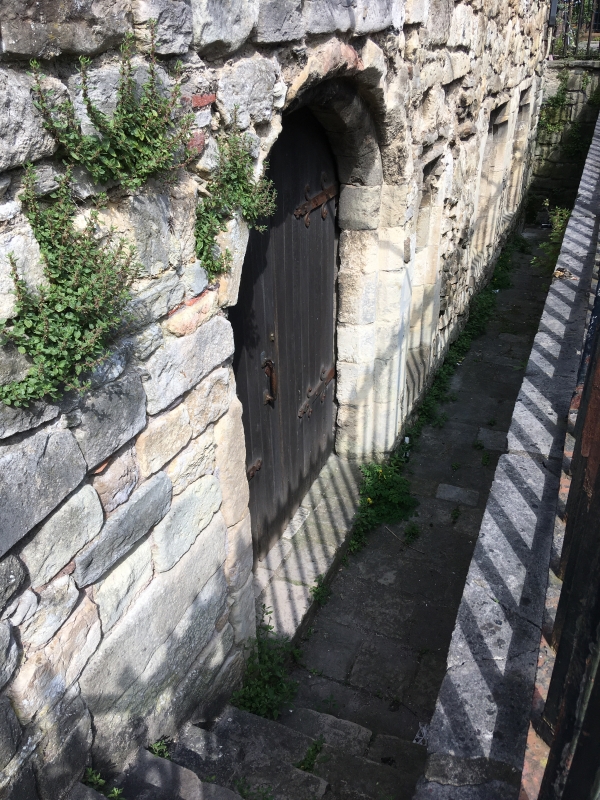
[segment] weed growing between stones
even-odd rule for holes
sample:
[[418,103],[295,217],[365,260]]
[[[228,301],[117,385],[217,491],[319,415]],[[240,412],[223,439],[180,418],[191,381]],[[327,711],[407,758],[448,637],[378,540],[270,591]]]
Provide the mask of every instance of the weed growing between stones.
[[569,77],[569,72],[565,66],[560,72],[558,78],[558,88],[556,94],[541,105],[538,126],[538,132],[558,133],[564,128],[566,123],[562,118],[562,113],[566,105],[567,97],[567,88]]
[[219,162],[216,173],[208,185],[209,196],[202,199],[198,206],[195,229],[196,253],[210,280],[227,271],[231,263],[231,254],[227,251],[221,253],[215,242],[216,236],[226,229],[227,223],[238,210],[249,226],[263,232],[267,226],[257,224],[259,219],[271,216],[275,210],[276,193],[270,180],[263,178],[256,180],[253,174],[253,161],[251,153],[251,143],[248,136],[236,130],[236,119],[234,118],[232,132],[221,135],[218,140]]
[[461,511],[459,507],[457,506],[451,511],[450,516],[451,516],[452,524],[456,524],[460,516]]
[[318,756],[321,752],[325,743],[324,737],[320,736],[308,747],[306,754],[303,759],[295,764],[293,765],[302,771],[311,772],[313,770]]
[[82,781],[85,785],[91,788],[95,791],[103,795],[109,800],[126,800],[122,793],[122,789],[115,788],[108,790],[104,788],[106,784],[106,780],[102,778],[100,772],[88,767],[85,771]]
[[134,248],[122,238],[117,240],[111,232],[101,240],[97,235],[98,211],[92,210],[83,228],[77,228],[74,220],[77,210],[69,186],[70,170],[60,179],[58,189],[43,203],[35,195],[35,171],[30,164],[26,171],[21,199],[23,207],[41,251],[43,262],[44,284],[32,291],[19,276],[14,256],[10,256],[17,300],[15,317],[0,324],[0,345],[14,344],[19,352],[31,357],[32,365],[24,379],[0,386],[0,400],[8,405],[26,406],[30,401],[44,397],[56,398],[65,389],[85,389],[87,384],[81,378],[105,357],[115,330],[123,318],[125,306],[129,298],[129,287],[138,270]]
[[274,797],[272,788],[267,786],[263,787],[250,787],[246,780],[242,779],[235,781],[234,786],[239,795],[245,800],[274,800]]
[[405,542],[410,545],[418,538],[421,532],[420,527],[416,522],[412,522],[407,525],[404,533],[405,537]]
[[569,209],[557,207],[550,211],[548,199],[544,204],[548,209],[551,223],[551,231],[548,240],[540,244],[543,255],[534,257],[532,261],[532,266],[541,268],[546,274],[552,274],[556,266],[571,212]]
[[290,660],[297,661],[301,654],[299,650],[293,647],[289,639],[275,635],[269,621],[272,611],[263,605],[261,621],[257,627],[257,637],[249,645],[250,653],[247,662],[242,688],[235,692],[231,698],[232,704],[243,710],[274,720],[278,718],[281,705],[292,701],[297,691],[297,683],[288,677],[287,668]]
[[162,737],[159,740],[149,745],[148,749],[150,753],[158,757],[169,760],[171,759],[170,753],[169,742],[166,737]]
[[419,503],[410,493],[410,482],[402,474],[411,452],[426,425],[442,427],[448,416],[439,410],[440,404],[448,402],[452,396],[449,391],[451,378],[471,347],[472,341],[483,334],[495,307],[497,291],[511,287],[510,276],[513,252],[530,252],[529,245],[522,236],[515,234],[507,242],[497,261],[491,280],[485,288],[471,300],[467,324],[456,340],[450,347],[442,365],[438,370],[431,386],[421,403],[411,423],[406,430],[404,439],[385,464],[367,464],[360,467],[363,477],[360,488],[360,498],[348,547],[349,553],[355,553],[365,546],[369,532],[382,523],[393,523],[408,519]]
[[32,60],[31,66],[35,80],[33,87],[36,106],[43,116],[44,125],[59,144],[66,162],[83,166],[97,184],[113,181],[132,191],[141,186],[152,176],[164,174],[187,163],[199,154],[187,149],[194,115],[182,113],[180,98],[180,84],[181,66],[177,64],[175,85],[167,93],[159,80],[155,53],[156,21],[151,22],[151,41],[147,80],[139,91],[135,80],[132,62],[135,41],[133,34],[127,35],[121,47],[121,66],[114,113],[111,118],[95,106],[90,96],[89,75],[90,58],[80,57],[80,84],[86,111],[98,134],[83,134],[71,98],[54,104],[52,92],[42,89],[40,64]]
[[315,582],[315,585],[310,589],[310,593],[314,602],[321,607],[325,605],[331,596],[331,590],[329,586],[325,584],[324,576],[318,575]]

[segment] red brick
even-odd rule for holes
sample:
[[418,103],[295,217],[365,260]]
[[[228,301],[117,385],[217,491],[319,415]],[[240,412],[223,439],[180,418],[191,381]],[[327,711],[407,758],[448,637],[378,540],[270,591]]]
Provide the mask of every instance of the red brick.
[[197,151],[198,155],[203,151],[205,144],[205,135],[203,131],[194,131],[191,136],[188,142],[188,149]]
[[208,94],[196,94],[192,95],[191,100],[193,109],[197,109],[205,107],[210,105],[216,101],[216,93],[210,93]]

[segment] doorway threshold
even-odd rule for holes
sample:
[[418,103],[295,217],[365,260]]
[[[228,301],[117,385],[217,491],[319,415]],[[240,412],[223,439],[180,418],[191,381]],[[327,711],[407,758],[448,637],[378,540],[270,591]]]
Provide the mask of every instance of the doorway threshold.
[[309,625],[317,606],[311,589],[316,586],[319,576],[327,584],[345,555],[347,541],[358,504],[360,476],[359,465],[332,454],[309,489],[300,506],[279,540],[254,568],[254,589],[258,622],[262,618],[263,607],[272,612],[269,620],[276,634],[293,638],[301,635],[303,630]]

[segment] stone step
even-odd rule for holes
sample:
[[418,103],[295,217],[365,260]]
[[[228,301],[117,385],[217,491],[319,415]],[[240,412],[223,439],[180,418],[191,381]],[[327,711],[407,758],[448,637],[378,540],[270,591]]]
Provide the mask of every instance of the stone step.
[[427,752],[427,747],[390,735],[377,734],[369,746],[366,757],[376,762],[405,771],[412,769],[414,764],[418,764],[420,769],[424,769]]
[[[213,731],[208,731],[189,725],[183,728],[170,754],[174,762],[194,772],[200,779],[233,789],[239,786],[241,792],[264,789],[270,792],[275,800],[319,800],[326,794],[327,782],[318,776],[300,770],[293,766],[293,761],[301,760],[312,742],[310,738],[267,720],[249,715],[256,723],[244,718],[245,712],[228,713],[228,709]],[[270,726],[274,725],[284,733],[278,743]],[[287,746],[281,743],[287,739]],[[219,727],[219,734],[214,732]]]
[[416,763],[406,765],[402,770],[362,757],[339,752],[326,745],[316,760],[313,773],[324,779],[330,785],[331,797],[337,800],[384,800],[411,800],[416,782],[424,767],[424,759]]
[[167,759],[158,757],[145,750],[139,750],[136,759],[116,781],[114,785],[122,789],[124,797],[128,800],[241,800],[240,795],[215,783],[202,781],[194,772]]
[[365,756],[372,738],[372,732],[366,728],[353,722],[307,708],[296,708],[282,714],[280,723],[315,740],[322,738],[326,744],[333,748],[352,755]]

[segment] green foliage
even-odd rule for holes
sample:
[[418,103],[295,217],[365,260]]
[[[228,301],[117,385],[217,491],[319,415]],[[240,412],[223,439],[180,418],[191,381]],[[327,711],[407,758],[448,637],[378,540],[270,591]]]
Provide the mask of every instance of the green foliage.
[[165,759],[170,760],[170,753],[169,742],[166,737],[162,737],[162,738],[155,742],[149,745],[148,750],[154,755],[161,758]]
[[484,449],[484,445],[482,441],[478,440],[477,440],[473,443],[473,447],[478,450],[482,450]]
[[532,266],[542,268],[545,273],[550,274],[554,271],[560,252],[563,240],[571,213],[569,209],[557,207],[550,210],[548,200],[545,204],[549,211],[551,226],[551,231],[548,240],[540,245],[543,255],[534,257],[532,261]]
[[31,225],[43,258],[45,282],[33,292],[18,275],[15,260],[11,257],[13,279],[16,287],[16,317],[0,325],[0,344],[14,343],[19,352],[30,356],[33,364],[24,380],[0,386],[0,401],[19,407],[44,396],[55,398],[66,388],[86,388],[81,378],[105,357],[115,330],[123,318],[124,308],[129,298],[129,287],[138,269],[134,248],[123,239],[116,240],[111,231],[103,240],[97,234],[98,211],[92,210],[84,227],[77,228],[73,220],[77,210],[69,187],[70,171],[61,179],[58,187],[47,202],[40,202],[34,192],[35,174],[33,168],[28,165],[21,197],[24,211]]
[[460,516],[461,511],[459,507],[457,505],[451,512],[450,517],[451,515],[452,524],[455,524],[458,520]]
[[482,454],[482,458],[481,461],[483,466],[488,466],[490,462],[490,455],[487,451]]
[[234,129],[227,135],[221,135],[218,140],[219,161],[215,176],[208,184],[209,196],[202,199],[198,206],[195,229],[196,253],[211,280],[230,269],[231,255],[228,251],[221,253],[215,243],[216,236],[226,229],[227,222],[238,210],[249,226],[261,231],[266,230],[265,226],[257,224],[260,218],[271,216],[275,210],[276,193],[270,180],[263,178],[256,180],[253,175],[253,162],[251,154],[251,143],[247,135],[236,130],[234,121]]
[[44,126],[57,141],[67,162],[84,166],[96,183],[115,181],[130,190],[140,187],[152,176],[163,174],[185,164],[198,154],[189,150],[187,146],[194,115],[182,113],[180,99],[180,66],[176,66],[176,82],[166,97],[159,80],[155,55],[156,22],[151,25],[151,43],[147,80],[138,92],[133,68],[134,36],[128,34],[121,47],[121,68],[114,115],[110,117],[98,109],[91,99],[89,91],[89,73],[90,59],[80,56],[80,77],[81,89],[88,117],[98,131],[98,135],[84,134],[70,99],[55,104],[53,93],[42,88],[40,66],[35,60],[31,64],[35,81],[33,87],[36,106],[43,116]]
[[82,781],[85,785],[91,788],[97,792],[104,795],[109,800],[127,800],[123,795],[123,789],[115,788],[109,790],[105,789],[106,780],[102,778],[100,772],[88,767],[85,771]]
[[287,668],[290,659],[298,660],[300,653],[287,638],[274,635],[273,628],[268,619],[273,612],[264,606],[261,621],[257,627],[257,637],[251,644],[242,688],[233,694],[231,702],[239,708],[269,719],[278,719],[281,705],[292,701],[297,691],[297,683],[288,677]]
[[299,762],[294,765],[299,769],[310,773],[313,770],[318,756],[321,752],[325,743],[324,738],[320,735],[308,748],[304,758]]
[[421,532],[419,524],[412,522],[406,526],[405,533],[405,542],[408,544],[412,544],[419,536]]
[[273,791],[271,787],[256,787],[252,788],[245,779],[238,779],[234,784],[236,790],[244,800],[274,800]]
[[554,133],[560,132],[565,127],[565,122],[562,118],[567,98],[567,86],[569,78],[569,71],[565,66],[560,72],[558,78],[559,85],[556,94],[543,103],[540,112],[538,130],[543,132]]
[[315,585],[310,589],[310,593],[314,602],[321,607],[325,605],[331,596],[331,590],[329,586],[325,584],[324,576],[318,575],[315,582]]

